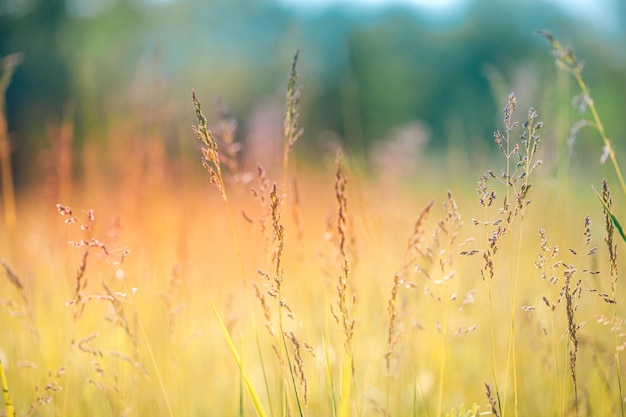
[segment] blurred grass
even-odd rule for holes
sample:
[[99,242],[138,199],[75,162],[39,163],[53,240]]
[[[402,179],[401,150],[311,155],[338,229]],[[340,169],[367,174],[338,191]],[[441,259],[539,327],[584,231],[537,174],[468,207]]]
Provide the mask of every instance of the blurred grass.
[[[263,389],[246,305],[249,301],[240,280],[238,263],[223,204],[200,171],[188,165],[185,175],[153,183],[141,175],[135,188],[125,187],[94,172],[90,184],[75,188],[74,210],[96,208],[94,234],[111,248],[130,247],[130,256],[117,267],[95,248],[87,261],[85,294],[104,294],[100,280],[114,291],[127,292],[131,286],[138,291],[123,303],[129,317],[136,317],[144,326],[175,414],[236,413],[239,378],[206,303],[215,302],[238,349],[244,351],[244,364],[257,391]],[[69,372],[58,384],[69,387],[66,415],[82,414],[88,406],[91,415],[108,415],[128,409],[129,413],[165,415],[164,400],[149,361],[145,341],[139,341],[137,358],[148,375],[114,356],[93,357],[77,348],[76,342],[97,331],[93,347],[134,357],[132,344],[119,328],[102,319],[111,314],[110,302],[88,302],[83,316],[74,324],[66,301],[71,300],[82,251],[67,246],[66,241],[81,239],[85,233],[64,224],[39,185],[19,196],[19,235],[15,241],[2,240],[1,253],[13,252],[11,262],[27,288],[39,340],[26,329],[24,320],[4,314],[0,345],[7,357],[7,373],[17,411],[23,412],[37,396],[32,385],[46,386],[47,372],[67,365]],[[438,319],[436,304],[418,289],[401,291],[403,334],[394,363],[398,366],[385,387],[386,304],[394,272],[401,259],[414,217],[429,198],[438,200],[433,218],[441,216],[440,204],[445,196],[438,185],[405,185],[393,191],[384,184],[362,181],[360,190],[348,187],[354,237],[353,287],[358,295],[354,349],[355,371],[353,397],[356,409],[369,414],[383,403],[385,389],[391,393],[389,408],[401,413],[411,409],[413,381],[417,380],[422,394],[417,400],[433,414],[432,383],[438,380],[438,335],[432,324]],[[328,213],[334,213],[332,174],[299,168],[298,174],[305,239],[296,251],[293,223],[285,214],[285,298],[294,306],[296,321],[288,321],[315,350],[316,358],[307,358],[310,398],[309,415],[332,415],[325,368],[338,379],[341,339],[328,319],[338,267],[332,236],[326,225]],[[536,228],[545,226],[553,243],[578,250],[584,214],[591,213],[595,225],[601,225],[599,205],[586,194],[587,184],[573,186],[582,190],[574,195],[561,195],[545,186],[545,179],[537,179],[525,226],[528,244],[523,246],[518,305],[535,305],[535,312],[519,313],[517,357],[524,365],[520,372],[520,410],[548,414],[545,404],[553,404],[552,389],[537,390],[537,385],[550,385],[557,365],[564,385],[565,361],[547,367],[542,356],[551,357],[552,346],[542,333],[548,319],[540,298],[545,292],[533,263],[540,248]],[[443,398],[444,408],[474,403],[485,404],[482,381],[490,381],[487,302],[478,259],[460,259],[453,285],[460,299],[473,288],[476,301],[462,312],[450,311],[451,326],[480,326],[470,334],[451,338]],[[594,324],[599,313],[609,315],[608,305],[586,293],[579,313],[588,324],[583,329],[579,375],[594,410],[612,411],[605,399],[612,396],[610,386],[596,388],[608,375],[606,356],[612,351],[610,330]],[[236,229],[243,242],[244,273],[250,282],[259,282],[255,270],[269,265],[264,241],[258,229],[259,208],[245,193],[231,200],[236,212],[244,211],[254,224],[236,215]],[[477,234],[469,219],[480,215],[472,179],[460,181],[454,194],[464,218],[463,237]],[[499,294],[508,294],[507,281],[499,274],[494,281],[496,327],[507,329],[508,305]],[[117,386],[103,391],[85,382],[86,377],[99,381],[89,362],[99,360]],[[601,269],[606,262],[601,226],[593,228],[598,253],[584,265]],[[560,339],[565,317],[557,311],[556,349],[563,360],[566,344]],[[175,270],[179,283],[168,307],[161,299]],[[606,292],[605,272],[584,284]],[[50,415],[57,414],[63,401],[54,395],[54,402],[41,411]],[[19,296],[2,280],[3,299],[20,301]],[[274,357],[265,334],[259,335],[265,359]],[[496,349],[502,353],[507,341],[506,332],[496,332]],[[323,361],[323,335],[328,333],[330,364]],[[415,175],[430,183],[433,169]],[[37,368],[18,367],[22,359],[37,364]],[[139,164],[125,154],[124,164]],[[273,365],[266,365],[272,382]],[[258,305],[251,308],[261,317]]]

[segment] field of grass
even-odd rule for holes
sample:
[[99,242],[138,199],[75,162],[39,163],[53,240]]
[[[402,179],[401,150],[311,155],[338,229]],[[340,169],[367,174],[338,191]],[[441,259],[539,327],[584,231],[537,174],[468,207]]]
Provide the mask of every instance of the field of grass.
[[[190,107],[199,123],[184,141],[200,140],[202,160],[168,156],[159,138],[142,142],[123,129],[111,131],[108,143],[72,152],[71,141],[56,140],[43,181],[19,190],[14,220],[5,193],[0,241],[0,355],[4,393],[0,416],[217,416],[471,416],[475,415],[526,416],[624,415],[621,362],[625,345],[620,273],[623,268],[618,208],[612,221],[608,207],[623,207],[624,195],[618,161],[582,78],[578,59],[549,36],[561,67],[572,75],[572,89],[581,86],[588,109],[582,116],[599,130],[583,163],[566,162],[565,140],[558,137],[558,110],[520,109],[513,94],[504,98],[494,153],[421,160],[410,178],[377,177],[348,151],[332,150],[320,164],[309,164],[299,154],[299,86],[294,62],[287,89],[284,148],[275,166],[252,168],[243,176],[227,118],[212,132],[195,92]],[[600,164],[603,145],[608,162]]]

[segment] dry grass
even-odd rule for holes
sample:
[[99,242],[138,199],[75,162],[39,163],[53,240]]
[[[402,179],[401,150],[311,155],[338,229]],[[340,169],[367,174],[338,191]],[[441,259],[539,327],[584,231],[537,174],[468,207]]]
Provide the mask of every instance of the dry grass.
[[[428,166],[402,186],[372,181],[356,170],[349,154],[337,149],[334,160],[322,168],[288,163],[297,154],[296,142],[300,137],[296,56],[288,82],[282,171],[276,179],[258,165],[256,184],[246,181],[233,121],[221,110],[213,130],[193,92],[202,165],[194,158],[162,158],[145,165],[142,151],[122,153],[113,139],[95,157],[89,151],[72,154],[89,181],[71,183],[71,201],[55,206],[45,197],[48,183],[34,184],[19,194],[15,236],[0,234],[0,349],[6,405],[0,415],[49,415],[157,415],[323,416],[460,415],[623,415],[620,359],[626,345],[620,291],[621,252],[608,182],[603,182],[600,205],[585,182],[572,194],[553,184],[538,158],[550,163],[550,156],[541,152],[537,111],[530,109],[519,122],[514,94],[505,101],[503,129],[494,135],[499,154],[477,179],[458,180],[451,191],[428,188],[448,168],[443,162],[435,172]],[[123,183],[102,174],[100,166],[116,166],[128,175]],[[166,172],[156,181],[146,172]]]

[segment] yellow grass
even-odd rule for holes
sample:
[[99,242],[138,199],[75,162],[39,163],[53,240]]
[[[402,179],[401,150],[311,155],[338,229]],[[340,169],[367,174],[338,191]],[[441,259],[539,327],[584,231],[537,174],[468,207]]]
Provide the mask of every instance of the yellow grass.
[[[621,246],[613,250],[609,221],[588,185],[600,189],[601,177],[593,170],[571,178],[566,188],[551,173],[558,158],[540,148],[519,149],[545,161],[541,168],[511,154],[523,129],[512,130],[504,156],[467,155],[471,172],[450,179],[454,162],[435,157],[416,161],[413,178],[393,178],[356,170],[348,152],[336,162],[333,154],[311,166],[294,146],[288,174],[276,167],[252,172],[253,182],[232,182],[231,172],[221,170],[212,137],[205,134],[205,158],[210,177],[194,155],[167,155],[161,138],[140,141],[129,126],[111,128],[109,141],[74,152],[77,174],[70,201],[58,201],[57,190],[44,181],[24,187],[17,195],[16,234],[0,233],[0,353],[5,356],[2,384],[5,394],[3,414],[55,416],[202,416],[206,415],[315,416],[415,416],[474,415],[615,415],[622,412],[620,361],[626,341],[618,270],[622,270]],[[612,206],[603,187],[602,203],[617,213],[618,201]],[[522,122],[527,117],[525,109],[512,117]],[[297,178],[298,198],[289,186]]]
[[[68,373],[57,382],[68,389],[65,415],[78,415],[89,409],[91,415],[169,415],[168,400],[174,415],[238,414],[240,374],[209,305],[213,299],[234,342],[248,353],[242,365],[265,410],[273,398],[275,415],[298,412],[292,389],[285,390],[282,366],[274,350],[275,339],[263,331],[256,340],[249,313],[250,309],[262,325],[266,323],[253,289],[242,284],[238,257],[223,201],[191,159],[185,162],[184,176],[163,176],[156,181],[140,176],[137,189],[109,181],[99,172],[88,173],[98,181],[76,187],[76,200],[70,203],[79,224],[67,225],[41,187],[24,190],[19,201],[20,212],[19,237],[14,241],[1,240],[2,251],[11,245],[14,257],[7,259],[24,286],[30,308],[2,271],[1,282],[3,305],[0,347],[8,357],[7,375],[17,413],[26,412],[48,383],[48,372],[67,365]],[[564,206],[572,197],[543,187],[539,174],[525,221],[525,245],[521,246],[517,305],[510,307],[507,275],[510,252],[503,247],[494,257],[495,275],[491,283],[495,332],[491,336],[487,285],[480,274],[483,262],[479,253],[468,257],[452,252],[453,264],[443,276],[422,257],[413,258],[396,295],[395,343],[387,370],[386,355],[389,351],[388,306],[395,275],[401,268],[408,238],[423,207],[435,196],[436,203],[424,225],[423,248],[432,246],[438,219],[445,217],[446,193],[425,187],[389,189],[383,184],[363,181],[363,200],[356,199],[352,181],[347,183],[350,223],[346,252],[351,259],[349,293],[358,295],[351,314],[356,323],[352,342],[354,376],[347,371],[344,328],[332,318],[331,307],[337,310],[337,280],[343,269],[336,222],[337,203],[333,183],[333,164],[322,170],[304,169],[299,174],[305,230],[301,248],[295,248],[295,228],[288,215],[284,215],[285,231],[283,294],[295,318],[284,317],[284,327],[312,347],[314,355],[302,352],[309,393],[304,415],[351,415],[383,413],[411,415],[414,381],[419,383],[418,410],[443,411],[479,403],[483,412],[489,409],[483,382],[513,383],[512,374],[505,368],[511,307],[517,310],[518,397],[520,412],[544,412],[549,415],[571,415],[573,396],[568,367],[567,320],[563,302],[552,312],[542,302],[542,296],[557,298],[562,284],[562,272],[547,265],[547,272],[560,278],[551,295],[535,264],[541,248],[537,228],[545,227],[550,244],[561,246],[559,257],[570,263],[579,260],[567,248],[579,251],[585,213],[592,213],[595,255],[582,258],[581,268],[598,269],[601,275],[585,276],[583,287],[609,293],[611,286],[600,205],[593,199],[575,198],[576,206],[567,214],[549,209]],[[596,325],[599,315],[620,317],[621,307],[607,304],[595,293],[584,292],[576,315],[587,324],[579,332],[578,382],[592,408],[612,414],[617,408],[611,373],[614,366],[615,340],[609,326]],[[247,280],[267,290],[256,269],[272,271],[272,247],[268,248],[259,229],[260,206],[244,191],[230,201],[235,213],[245,212],[252,224],[241,215],[235,218]],[[475,240],[457,252],[485,249],[482,226],[473,226],[471,218],[483,218],[472,182],[453,190],[463,221],[458,242],[474,236]],[[69,301],[74,299],[77,272],[85,249],[91,250],[85,266],[84,313],[75,323]],[[39,407],[45,414],[58,414],[65,394],[50,392],[52,402]],[[91,233],[108,249],[70,247],[67,242],[91,238]],[[96,209],[92,232],[79,230],[89,208]],[[454,269],[455,274],[440,291],[436,283]],[[243,414],[258,408],[244,396]],[[116,308],[121,309],[130,329],[126,332]],[[116,264],[127,246],[131,252],[121,264]],[[257,343],[264,355],[264,373],[257,353]],[[447,305],[443,311],[436,297],[445,297]],[[563,391],[563,407],[553,395]],[[473,289],[473,303],[462,304]],[[28,307],[34,312],[32,325],[27,318]],[[431,276],[415,273],[415,264]],[[179,277],[177,286],[170,285],[174,273]],[[91,334],[98,334],[88,343],[80,343]],[[278,311],[272,306],[272,319],[276,323]],[[522,311],[524,305],[535,306],[535,311]],[[477,326],[471,333],[454,333]],[[511,391],[503,401],[513,402]],[[102,282],[115,294],[112,299]],[[266,390],[263,372],[270,382]],[[359,173],[347,172],[349,180]],[[36,327],[39,338],[28,328]]]

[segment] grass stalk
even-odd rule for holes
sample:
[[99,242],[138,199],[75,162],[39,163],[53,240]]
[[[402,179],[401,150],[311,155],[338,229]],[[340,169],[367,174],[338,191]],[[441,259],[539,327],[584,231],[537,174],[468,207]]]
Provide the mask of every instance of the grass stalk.
[[439,252],[440,259],[436,263],[440,266],[442,291],[441,296],[439,299],[441,312],[440,334],[442,343],[439,376],[439,394],[437,415],[442,415],[444,390],[447,380],[446,376],[448,365],[448,359],[450,348],[450,327],[451,305],[456,296],[453,289],[451,287],[451,283],[456,274],[453,263],[455,255],[460,253],[461,248],[473,239],[466,240],[466,241],[458,244],[457,240],[462,223],[461,218],[456,201],[452,196],[451,192],[448,192],[447,199],[444,203],[444,207],[445,213],[443,218],[439,221],[434,233],[433,243],[438,242],[441,234],[445,237],[445,244]]
[[[86,285],[85,272],[87,265],[87,261],[89,254],[89,250],[86,250],[83,254],[81,262],[76,272],[76,276],[75,295],[74,293],[75,301],[73,315],[72,328],[71,332],[72,340],[76,340],[78,320],[84,311],[84,305],[82,302],[82,292]],[[67,415],[67,408],[70,402],[71,382],[72,384],[71,374],[73,367],[73,363],[74,349],[70,349],[67,358],[67,368],[61,416],[64,417]]]
[[[602,204],[604,209],[606,235],[604,240],[607,246],[609,255],[609,264],[611,280],[611,288],[613,312],[613,320],[618,318],[617,300],[618,288],[618,255],[617,246],[614,240],[615,229],[617,229],[624,240],[626,240],[622,227],[611,211],[612,199],[611,193],[607,181],[603,178],[602,185],[602,196],[593,188],[594,192]],[[615,351],[614,357],[618,387],[618,399],[620,406],[620,415],[624,417],[624,406],[621,376],[621,369],[619,351],[618,333],[614,331]]]
[[[330,390],[331,401],[333,413],[332,416],[337,417],[338,415],[338,406],[335,391],[334,381],[332,369],[328,343],[327,344],[328,336],[322,335],[322,343],[324,354],[325,374]],[[326,329],[330,328],[327,324]]]
[[168,413],[169,417],[173,417],[174,415],[171,404],[169,398],[168,392],[165,386],[164,381],[159,369],[158,362],[155,356],[150,342],[147,336],[144,328],[139,319],[138,318],[137,324],[146,345],[151,363],[155,371],[159,385]]
[[[619,356],[619,354],[616,350],[616,353],[614,354],[615,360],[615,364],[617,376],[618,388],[618,392],[619,396],[618,400],[620,405],[620,415],[623,417],[625,412],[624,408],[623,393],[621,377],[621,368]],[[616,337],[616,345],[617,343],[617,335]]]
[[270,390],[269,381],[266,370],[263,353],[262,352],[258,329],[256,329],[256,325],[257,324],[253,323],[254,328],[254,332],[256,345],[264,380],[265,388],[267,395],[269,405],[270,409],[270,415],[275,415],[274,411],[273,402],[270,394]]
[[301,88],[298,82],[297,62],[298,64],[299,51],[296,52],[293,58],[291,70],[288,82],[286,97],[286,108],[284,120],[283,166],[282,169],[283,179],[282,190],[283,196],[287,196],[288,178],[288,167],[289,153],[304,131],[299,125],[299,105],[301,93]]
[[[505,168],[499,177],[490,170],[478,180],[478,193],[485,212],[485,225],[492,225],[493,231],[488,238],[489,246],[483,253],[485,263],[481,271],[482,276],[487,282],[490,305],[490,322],[492,338],[492,353],[495,361],[494,323],[491,281],[494,276],[494,256],[498,248],[497,242],[505,235],[509,252],[508,262],[509,294],[509,316],[510,322],[506,366],[506,380],[504,390],[504,401],[500,403],[499,391],[496,385],[499,411],[504,417],[506,410],[507,395],[512,369],[514,410],[514,415],[518,416],[518,382],[515,321],[517,308],[517,299],[521,265],[524,230],[525,211],[530,201],[526,197],[531,186],[529,178],[534,169],[541,165],[542,160],[534,160],[540,139],[537,132],[542,126],[542,122],[535,122],[538,113],[530,107],[520,138],[520,143],[512,144],[511,132],[521,124],[511,118],[516,109],[516,99],[514,94],[510,94],[504,110],[504,133],[498,130],[494,133],[495,140],[506,161]],[[496,199],[496,191],[490,191],[489,179],[496,179],[504,186],[505,196],[495,220],[489,221],[486,211]],[[517,217],[519,217],[517,244],[514,245],[510,231]],[[492,370],[495,381],[497,369],[492,365]],[[513,165],[512,158],[519,160]]]
[[353,359],[351,351],[346,351],[343,359],[340,380],[340,392],[338,412],[337,417],[351,417],[351,392],[353,381]]
[[192,90],[192,100],[199,125],[192,126],[194,132],[203,145],[202,152],[202,164],[209,174],[211,183],[218,189],[224,201],[237,257],[242,279],[246,287],[248,282],[245,277],[244,266],[241,250],[232,212],[226,189],[221,167],[220,155],[215,137],[208,127],[207,120],[203,113],[201,104],[197,97],[195,90]]
[[545,305],[549,310],[549,317],[551,344],[552,351],[554,359],[555,381],[555,387],[557,402],[557,408],[560,403],[562,416],[564,412],[564,399],[561,390],[561,379],[556,329],[555,322],[555,312],[556,306],[554,302],[553,286],[556,282],[554,276],[548,276],[548,268],[546,265],[546,260],[553,261],[558,253],[558,247],[553,247],[548,245],[545,229],[539,229],[540,243],[540,249],[542,253],[539,260],[536,264],[542,271],[542,278],[546,284],[548,296],[543,300]]
[[591,95],[588,87],[582,75],[584,63],[578,59],[573,49],[565,46],[558,40],[547,30],[542,30],[538,32],[551,44],[558,66],[571,74],[575,79],[581,91],[581,99],[584,104],[584,108],[589,108],[593,121],[593,125],[597,130],[603,142],[605,155],[610,159],[624,195],[626,195],[626,183],[621,168],[617,159],[612,141],[608,138],[607,134],[596,107],[595,102]]
[[[222,173],[220,155],[216,139],[208,126],[207,120],[202,111],[202,107],[195,90],[192,90],[192,100],[199,125],[191,126],[197,137],[203,145],[202,150],[202,165],[209,174],[211,183],[217,188],[221,195],[224,202],[228,219],[241,277],[245,290],[246,298],[246,302],[251,319],[256,338],[258,344],[258,333],[252,308],[249,294],[247,290],[248,286],[240,244],[229,199],[226,191],[224,178]],[[243,374],[243,370],[240,365],[241,377],[247,385],[249,382]],[[243,414],[243,408],[240,400],[240,413]],[[268,397],[270,397],[269,387],[266,381],[266,387],[268,390]],[[266,373],[265,368],[263,368],[263,373]],[[259,354],[261,354],[259,346]]]
[[22,54],[12,54],[0,59],[0,164],[0,176],[2,179],[2,196],[5,226],[6,226],[9,236],[13,236],[16,230],[16,207],[12,165],[11,160],[11,147],[6,116],[6,103],[5,94],[16,68],[21,62],[23,58]]
[[217,319],[220,327],[227,343],[228,348],[233,356],[240,371],[247,391],[251,399],[256,412],[259,417],[267,417],[267,414],[264,409],[261,401],[244,367],[240,356],[220,315],[215,305],[211,303],[212,308]]
[[[494,269],[494,264],[493,257],[497,249],[497,240],[500,235],[499,228],[489,238],[486,228],[482,228],[483,241],[489,242],[489,247],[483,251],[483,256],[484,264],[481,270],[481,277],[486,284],[487,290],[489,310],[489,326],[491,350],[491,355],[490,366],[495,388],[498,411],[502,415],[502,403],[500,400],[500,391],[497,372],[498,368],[497,363],[497,355],[495,337],[496,333],[494,309],[493,289]],[[479,201],[483,209],[483,225],[496,225],[491,220],[488,214],[488,208],[491,207],[496,198],[496,193],[491,188],[488,182],[494,175],[483,174],[479,179],[477,185],[478,185],[477,192],[480,197]],[[473,222],[475,225],[479,224],[478,220]]]
[[9,392],[8,385],[2,362],[0,359],[0,381],[2,386],[5,409],[7,417],[15,417],[15,410]]
[[[514,404],[515,416],[518,416],[518,380],[516,352],[515,327],[515,321],[517,309],[517,297],[519,292],[520,270],[521,266],[524,231],[525,210],[530,201],[525,199],[530,186],[529,178],[533,170],[540,165],[541,161],[533,161],[540,141],[537,131],[543,126],[541,122],[534,123],[537,116],[536,111],[531,108],[528,113],[528,117],[524,124],[525,131],[521,135],[522,152],[518,166],[523,167],[523,173],[516,177],[510,177],[511,187],[507,187],[507,191],[515,191],[515,198],[516,210],[514,213],[520,215],[518,238],[515,259],[515,268],[512,277],[511,309],[510,350],[512,357],[512,362],[514,386]],[[523,182],[519,189],[515,189],[515,181],[520,178],[523,178]],[[507,173],[510,173],[510,161],[507,159]],[[507,147],[509,142],[507,138]]]
[[296,377],[294,374],[291,358],[288,350],[286,341],[286,337],[283,332],[281,337],[289,371],[290,378],[292,385],[293,390],[295,397],[299,415],[303,417],[304,415],[302,404],[298,390],[296,381]]
[[437,407],[437,411],[436,415],[441,417],[443,408],[443,400],[445,381],[445,377],[447,357],[448,353],[447,332],[447,314],[444,312],[441,325],[442,327],[442,343],[440,351],[439,375],[438,396]]

